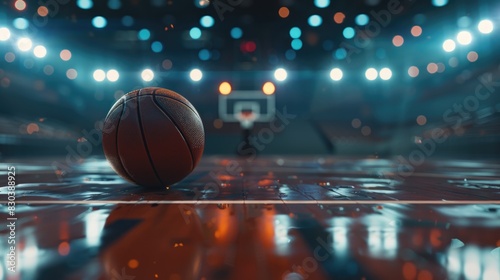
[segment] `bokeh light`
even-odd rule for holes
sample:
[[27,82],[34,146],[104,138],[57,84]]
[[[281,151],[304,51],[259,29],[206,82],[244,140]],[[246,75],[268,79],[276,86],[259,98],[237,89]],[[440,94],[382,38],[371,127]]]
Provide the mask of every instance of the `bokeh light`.
[[321,25],[322,23],[322,18],[318,15],[311,15],[308,19],[308,24],[313,27],[317,27]]
[[446,5],[448,4],[448,0],[432,0],[432,4],[437,7],[441,7]]
[[336,14],[335,12],[334,18],[334,22],[338,24],[344,23],[343,22],[345,18],[345,14],[341,12],[337,12]]
[[43,46],[41,45],[39,45],[35,47],[33,51],[35,56],[39,58],[41,58],[45,57],[47,53],[47,49]]
[[73,80],[77,78],[78,74],[78,73],[75,69],[71,68],[66,71],[66,75],[68,79]]
[[427,118],[423,115],[419,115],[416,119],[417,124],[421,126],[425,125],[427,122]]
[[92,25],[96,28],[102,28],[106,27],[107,23],[107,21],[104,17],[100,16],[97,16],[92,19]]
[[200,38],[201,38],[202,33],[200,29],[198,27],[194,27],[190,29],[189,34],[192,39],[196,40]]
[[296,50],[300,50],[302,48],[303,44],[301,40],[299,39],[294,39],[293,41],[292,39],[291,45],[292,49]]
[[267,95],[271,95],[275,93],[275,85],[271,82],[268,82],[264,83],[264,84],[262,88],[263,93]]
[[78,0],[77,2],[77,6],[81,9],[91,9],[93,6],[93,1],[91,0]]
[[428,73],[433,74],[437,72],[438,68],[438,67],[436,63],[430,63],[427,65],[427,69]]
[[287,71],[283,68],[279,68],[275,70],[274,75],[275,79],[278,81],[282,81],[286,80],[287,76],[288,76]]
[[343,33],[342,33],[344,37],[344,38],[349,39],[355,38],[354,37],[356,33],[354,29],[355,28],[350,27],[346,27],[343,31]]
[[38,15],[41,15],[39,16],[44,17],[48,15],[49,13],[49,12],[48,8],[44,6],[40,6],[37,10]]
[[378,73],[376,69],[374,68],[368,68],[365,72],[365,76],[368,80],[372,81],[376,79],[377,79],[378,75]]
[[150,31],[147,29],[141,29],[138,33],[138,39],[144,41],[149,40],[151,35]]
[[408,71],[408,75],[413,78],[417,77],[419,74],[419,68],[415,66],[410,66],[412,67],[409,67]]
[[287,18],[289,16],[290,12],[288,8],[286,7],[281,7],[278,11],[279,16],[282,18]]
[[333,68],[330,72],[330,76],[331,80],[336,81],[340,81],[343,77],[343,73],[341,69],[339,68]]
[[113,69],[109,70],[108,70],[106,74],[106,79],[107,77],[108,81],[112,82],[116,82],[119,78],[119,72],[117,70]]
[[330,4],[330,0],[314,0],[314,5],[319,8],[325,8],[329,6]]
[[93,72],[93,77],[95,81],[100,82],[104,81],[106,77],[106,73],[102,69],[98,69]]
[[367,25],[369,23],[369,19],[368,15],[364,14],[360,14],[356,16],[355,21],[357,25],[362,26]]
[[478,53],[474,51],[470,51],[467,55],[467,58],[469,62],[474,62],[478,60]]
[[200,25],[206,28],[209,28],[213,26],[215,22],[213,17],[208,15],[204,15],[200,20]]
[[412,36],[417,37],[419,37],[422,33],[422,28],[420,26],[416,25],[411,28],[411,32]]
[[163,44],[162,43],[158,41],[153,41],[155,42],[152,42],[151,46],[151,50],[156,53],[158,53],[162,52],[163,48]]
[[222,82],[219,86],[219,90],[220,94],[225,95],[229,95],[231,93],[232,89],[231,85],[227,82]]
[[26,9],[27,6],[25,1],[20,0],[16,0],[14,4],[14,6],[18,11],[22,11]]
[[60,58],[64,61],[69,61],[71,59],[72,55],[72,54],[69,50],[65,49],[60,52]]
[[21,38],[17,41],[17,46],[19,49],[19,50],[24,52],[29,51],[32,47],[32,42],[29,38],[25,37]]
[[485,34],[489,34],[490,33],[494,30],[494,26],[492,21],[490,20],[484,19],[486,20],[481,20],[478,25],[478,29],[481,33]]
[[11,35],[11,33],[9,29],[5,27],[1,27],[3,28],[0,28],[0,41],[6,41],[10,39]]
[[243,33],[242,29],[238,27],[233,27],[230,32],[231,37],[234,39],[240,39],[242,37]]
[[134,23],[134,18],[130,16],[126,15],[127,16],[123,16],[121,20],[122,25],[123,25],[127,27],[131,27]]
[[387,80],[391,79],[392,75],[392,71],[388,68],[382,68],[379,73],[380,78],[383,80]]
[[201,80],[203,76],[203,74],[201,70],[199,69],[194,69],[190,71],[189,76],[192,81],[197,82]]
[[211,56],[210,51],[206,49],[203,49],[199,51],[198,56],[200,60],[205,61],[209,60]]
[[472,41],[472,34],[468,31],[462,31],[457,34],[457,42],[462,45],[467,45],[471,43]]
[[302,33],[300,28],[298,27],[292,27],[289,32],[291,38],[292,38],[296,39],[300,37]]
[[403,45],[404,43],[404,39],[401,35],[397,35],[393,37],[392,42],[394,46],[399,47]]
[[18,29],[23,30],[29,27],[29,21],[27,19],[23,18],[17,18],[13,20],[13,26]]
[[454,51],[456,47],[456,43],[452,39],[448,39],[444,41],[442,47],[446,52],[450,52]]
[[148,82],[152,81],[153,80],[155,75],[153,71],[150,69],[144,69],[141,73],[141,77],[143,81]]

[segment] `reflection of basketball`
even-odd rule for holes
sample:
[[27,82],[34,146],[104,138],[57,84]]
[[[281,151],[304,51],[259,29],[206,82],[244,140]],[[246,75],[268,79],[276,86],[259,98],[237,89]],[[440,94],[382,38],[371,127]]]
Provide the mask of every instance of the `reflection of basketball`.
[[164,186],[172,184],[181,180],[191,172],[200,160],[204,147],[204,129],[199,115],[190,102],[175,92],[161,88],[142,88],[128,93],[117,101],[110,110],[105,120],[103,130],[103,147],[106,157],[115,171],[126,179],[137,184],[147,186]]

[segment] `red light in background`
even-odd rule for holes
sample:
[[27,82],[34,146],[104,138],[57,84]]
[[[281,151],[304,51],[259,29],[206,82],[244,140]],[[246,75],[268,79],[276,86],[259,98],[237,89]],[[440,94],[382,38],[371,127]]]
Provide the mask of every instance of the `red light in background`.
[[240,46],[240,50],[245,53],[251,53],[255,51],[256,49],[256,43],[252,41],[243,41]]

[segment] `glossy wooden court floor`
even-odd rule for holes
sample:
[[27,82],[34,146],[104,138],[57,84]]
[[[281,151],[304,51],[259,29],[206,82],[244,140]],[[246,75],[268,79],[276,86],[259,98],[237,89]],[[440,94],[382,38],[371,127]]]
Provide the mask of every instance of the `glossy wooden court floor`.
[[396,161],[380,159],[296,158],[276,157],[249,159],[205,157],[195,171],[183,181],[166,189],[156,190],[147,189],[125,182],[113,172],[103,159],[93,158],[76,165],[66,166],[63,159],[15,160],[0,164],[2,204],[0,252],[8,252],[7,237],[9,233],[7,203],[7,166],[16,166],[16,219],[17,268],[15,273],[9,271],[5,261],[0,266],[0,279],[113,279],[117,280],[172,279],[413,279],[421,280],[440,279],[500,279],[500,163],[481,161],[465,161],[453,160],[429,161],[414,170],[400,165]]

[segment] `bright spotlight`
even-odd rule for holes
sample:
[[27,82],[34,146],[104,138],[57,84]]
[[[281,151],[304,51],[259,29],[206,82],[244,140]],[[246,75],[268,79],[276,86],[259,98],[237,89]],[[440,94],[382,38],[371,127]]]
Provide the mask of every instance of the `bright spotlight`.
[[20,50],[24,52],[29,51],[32,47],[32,42],[29,38],[23,37],[25,38],[20,38],[17,42],[17,46],[19,49]]
[[219,90],[220,94],[224,95],[228,95],[230,94],[232,90],[231,85],[227,82],[222,82],[219,87]]
[[39,45],[35,47],[33,51],[35,56],[39,58],[42,58],[46,56],[47,52],[46,48],[44,46],[40,45]]
[[392,71],[388,68],[382,68],[379,73],[380,78],[383,80],[389,80],[392,76]]
[[194,70],[191,70],[189,75],[192,81],[197,82],[201,80],[203,76],[203,74],[201,70],[197,69],[192,69]]
[[271,82],[267,82],[263,84],[262,91],[267,95],[271,95],[275,93],[275,85]]
[[478,25],[478,29],[480,32],[484,34],[488,34],[492,32],[494,28],[493,22],[490,20],[481,20]]
[[148,82],[152,81],[154,78],[154,72],[150,69],[146,69],[141,72],[141,79],[142,77],[143,81]]
[[343,75],[343,73],[341,69],[337,68],[333,68],[330,72],[330,78],[334,81],[338,81],[342,79]]
[[378,73],[376,69],[374,68],[368,68],[365,73],[365,77],[369,80],[371,81],[377,79],[378,75]]
[[0,41],[6,41],[10,38],[11,34],[9,29],[4,27],[0,28]]
[[98,69],[93,72],[93,77],[95,81],[100,82],[104,81],[105,77],[106,79],[106,74],[102,69]]
[[107,70],[106,77],[110,82],[116,82],[119,78],[119,72],[117,70],[113,69],[112,69],[108,71]]
[[277,81],[282,81],[286,80],[287,76],[287,72],[286,70],[282,68],[275,69],[274,76]]
[[451,39],[448,39],[444,41],[442,46],[445,51],[447,52],[451,52],[455,50],[456,46],[455,42]]
[[457,34],[457,40],[459,44],[463,45],[467,45],[471,43],[472,41],[472,35],[470,32],[466,31],[462,31]]

